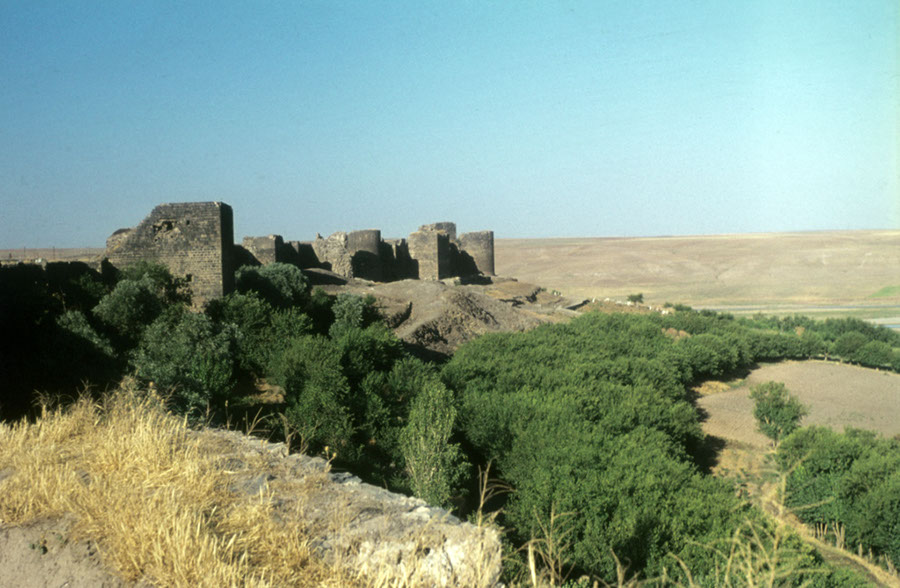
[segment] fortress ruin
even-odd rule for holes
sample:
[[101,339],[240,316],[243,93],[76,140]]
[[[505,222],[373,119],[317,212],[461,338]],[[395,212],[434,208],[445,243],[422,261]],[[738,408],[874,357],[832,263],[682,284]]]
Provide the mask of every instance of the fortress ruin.
[[170,203],[158,205],[138,226],[128,229],[119,229],[107,239],[105,257],[115,267],[125,267],[141,261],[151,261],[163,264],[175,275],[186,278],[191,288],[193,297],[198,304],[223,295],[233,290],[235,266],[234,258],[233,215],[230,205],[219,202],[197,202],[193,203]]
[[280,235],[245,237],[239,245],[234,242],[232,208],[222,202],[160,203],[137,227],[118,230],[108,238],[105,256],[113,266],[124,267],[144,260],[162,263],[176,276],[188,278],[195,304],[201,305],[234,289],[234,271],[241,265],[265,265],[276,262],[292,264],[302,269],[325,269],[345,278],[357,278],[380,282],[407,279],[441,280],[445,278],[494,275],[494,231],[479,231],[457,235],[455,222],[441,222],[421,226],[406,239],[383,239],[379,229],[370,229],[335,233],[324,239],[319,235],[311,242],[287,241]]

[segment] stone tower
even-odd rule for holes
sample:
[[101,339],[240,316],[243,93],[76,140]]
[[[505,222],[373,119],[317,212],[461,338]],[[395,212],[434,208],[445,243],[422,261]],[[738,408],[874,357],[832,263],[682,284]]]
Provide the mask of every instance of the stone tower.
[[230,206],[221,202],[197,202],[193,203],[169,203],[159,205],[135,228],[117,230],[107,241],[106,257],[115,267],[126,267],[143,260],[161,263],[167,267],[174,276],[188,278],[195,305],[201,305],[213,298],[219,297],[232,291],[234,286],[233,233],[233,213]]

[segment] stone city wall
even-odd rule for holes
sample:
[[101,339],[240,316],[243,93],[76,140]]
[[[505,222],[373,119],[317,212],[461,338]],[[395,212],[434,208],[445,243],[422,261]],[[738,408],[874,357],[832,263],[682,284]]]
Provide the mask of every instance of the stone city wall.
[[199,305],[230,292],[234,285],[234,258],[233,214],[231,207],[221,202],[197,202],[193,203],[170,203],[158,205],[136,228],[117,230],[107,241],[105,256],[111,264],[117,267],[126,267],[140,261],[153,261],[165,265],[174,276],[187,278],[192,292],[194,304]]
[[188,278],[196,306],[233,290],[235,269],[240,265],[265,265],[276,262],[293,264],[303,269],[319,268],[326,269],[346,278],[360,278],[375,281],[389,281],[405,279],[440,279],[478,275],[494,275],[494,236],[492,231],[465,232],[458,237],[455,222],[441,222],[423,225],[406,239],[383,239],[378,229],[337,232],[324,239],[319,234],[313,242],[286,241],[279,235],[244,237],[241,244],[234,244],[232,208],[222,202],[161,203],[137,227],[115,231],[107,241],[106,257],[113,266],[124,267],[143,260],[163,263],[175,276]]

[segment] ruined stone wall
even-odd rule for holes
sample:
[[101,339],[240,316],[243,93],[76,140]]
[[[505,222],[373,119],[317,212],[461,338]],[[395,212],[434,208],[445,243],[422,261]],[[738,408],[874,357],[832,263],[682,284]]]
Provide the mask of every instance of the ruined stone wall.
[[348,246],[348,235],[344,232],[337,232],[324,239],[319,234],[312,244],[313,250],[320,264],[325,268],[345,277],[354,277],[352,258]]
[[347,247],[352,259],[353,273],[355,277],[376,281],[384,281],[384,267],[381,248],[382,242],[380,230],[374,229],[351,231],[347,239]]
[[[407,239],[383,239],[379,229],[369,229],[334,233],[325,239],[319,234],[313,242],[284,241],[279,234],[262,237],[245,237],[241,245],[234,245],[235,257],[244,263],[265,265],[274,262],[291,263],[303,269],[327,269],[345,278],[360,278],[379,282],[406,279],[444,279],[454,277],[469,277],[479,274],[494,275],[494,235],[492,231],[480,231],[461,234],[457,237],[456,223],[445,221],[423,225]],[[121,240],[125,237],[117,233],[110,238],[110,242]]]
[[479,231],[475,232],[464,233],[459,236],[459,245],[461,260],[463,267],[459,269],[463,271],[470,260],[476,271],[486,275],[491,276],[495,274],[494,257],[494,235],[493,231]]
[[107,241],[106,257],[115,267],[125,267],[144,260],[161,263],[167,267],[174,276],[188,277],[195,305],[199,305],[232,291],[234,286],[234,257],[233,212],[229,205],[219,202],[197,202],[193,203],[170,203],[158,205],[139,225],[131,229],[116,231]]
[[302,269],[311,268],[318,268],[322,266],[317,256],[312,243],[308,242],[294,241],[289,241],[288,244],[293,250],[293,254],[296,260],[296,264]]
[[410,256],[416,269],[415,277],[422,279],[440,280],[451,276],[451,257],[450,240],[448,235],[445,231],[421,230],[410,234],[408,240],[408,248]]
[[457,230],[455,222],[444,222],[440,222],[423,225],[419,227],[419,231],[432,231],[443,232],[447,234],[451,242],[455,242],[457,239]]
[[284,246],[283,238],[279,235],[269,235],[261,237],[244,237],[242,243],[242,247],[250,253],[260,264],[265,265],[276,262],[285,261],[283,252]]

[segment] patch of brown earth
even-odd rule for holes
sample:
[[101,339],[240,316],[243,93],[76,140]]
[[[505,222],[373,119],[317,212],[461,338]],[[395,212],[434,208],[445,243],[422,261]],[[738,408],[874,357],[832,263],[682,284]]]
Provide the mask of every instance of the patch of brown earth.
[[767,381],[782,382],[801,402],[809,407],[809,414],[802,422],[803,426],[822,425],[841,432],[846,426],[877,431],[888,438],[900,434],[900,374],[823,361],[791,361],[765,365],[753,371],[741,386],[718,393],[701,397],[697,405],[709,415],[703,427],[709,435],[761,448],[769,447],[772,443],[757,430],[753,412],[753,403],[749,396],[751,387]]
[[363,296],[372,295],[376,300],[376,304],[387,323],[401,339],[409,343],[443,355],[449,355],[465,342],[489,332],[526,331],[543,323],[567,319],[576,314],[570,308],[580,306],[582,301],[546,292],[538,286],[501,278],[495,278],[482,284],[463,284],[458,280],[433,281],[423,280],[405,280],[387,283],[378,283],[352,279],[341,285],[323,285],[323,289],[330,294],[348,292]]

